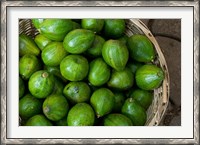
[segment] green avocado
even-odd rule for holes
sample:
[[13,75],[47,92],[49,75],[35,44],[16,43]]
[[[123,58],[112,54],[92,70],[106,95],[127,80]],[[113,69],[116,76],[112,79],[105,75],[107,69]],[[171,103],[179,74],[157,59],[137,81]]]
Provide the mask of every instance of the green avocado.
[[21,118],[22,116],[22,119],[27,119],[33,116],[42,112],[42,103],[41,101],[30,94],[27,94],[19,100],[19,114]]
[[76,29],[81,29],[81,25],[79,23],[72,21],[73,25],[73,30]]
[[153,45],[149,39],[145,36],[140,34],[135,34],[128,38],[128,43],[127,45],[130,53],[130,57],[139,62],[145,62],[145,63],[149,62],[153,62],[153,61],[155,58],[155,51]]
[[54,76],[45,70],[40,70],[33,73],[28,82],[28,87],[30,92],[34,97],[39,98],[45,98],[52,93],[52,92],[54,88],[55,80],[54,81]]
[[52,122],[46,118],[43,114],[38,114],[34,116],[30,118],[29,118],[25,125],[26,126],[53,126]]
[[32,22],[35,28],[38,29],[39,29],[41,24],[43,23],[45,19],[39,18],[35,19],[37,18],[33,19],[32,18]]
[[64,86],[64,82],[59,78],[55,76],[54,75],[55,79],[54,78],[55,81],[54,88],[51,94],[62,94],[63,92]]
[[114,104],[114,95],[112,91],[106,88],[100,88],[93,92],[93,93],[90,99],[90,103],[94,110],[96,114],[97,118],[101,117],[108,114],[113,110]]
[[87,76],[89,69],[89,65],[88,61],[84,56],[80,55],[69,55],[67,56],[61,61],[60,66],[60,71],[63,77],[68,80],[73,81],[79,81],[83,80]]
[[45,47],[46,46],[51,42],[53,41],[47,38],[42,34],[39,34],[35,36],[34,40],[37,45],[40,49],[42,51]]
[[63,93],[66,98],[73,104],[78,103],[85,102],[89,101],[91,92],[91,90],[87,83],[83,82],[69,82],[64,88]]
[[44,64],[48,66],[59,66],[60,64],[60,63],[64,57],[68,55],[68,53],[63,47],[63,46],[62,42],[52,42],[48,44],[43,50],[41,54],[42,59]]
[[23,97],[23,96],[25,92],[25,86],[24,81],[19,75],[19,98]]
[[104,32],[105,36],[109,39],[115,39],[119,38],[123,36],[126,28],[125,25],[125,20],[123,19],[105,19],[104,26]]
[[114,94],[114,100],[115,104],[114,102],[113,112],[118,113],[122,112],[121,111],[121,109],[124,103],[125,99],[125,98],[124,94],[120,91],[115,91]]
[[132,122],[131,119],[124,115],[119,113],[110,113],[112,114],[108,114],[107,117],[106,115],[103,121],[103,125],[106,126],[132,126]]
[[87,55],[90,57],[94,58],[99,57],[101,57],[102,53],[102,49],[105,42],[105,39],[102,37],[98,35],[95,35],[95,36],[92,46],[87,49],[85,53]]
[[130,97],[131,97],[137,101],[141,106],[147,110],[151,104],[154,96],[153,97],[153,92],[140,89],[136,89],[132,91],[130,95]]
[[131,119],[134,126],[144,126],[147,120],[147,114],[145,109],[141,106],[140,105],[137,101],[132,98],[127,98],[124,103],[121,110],[122,114],[123,114]]
[[104,20],[102,19],[82,19],[81,24],[82,28],[85,29],[93,31],[97,33],[101,31],[103,28],[104,24]]
[[44,65],[44,70],[48,70],[47,71],[61,80],[66,83],[67,81],[62,75],[60,71],[60,66],[48,66]]
[[67,99],[61,94],[53,94],[49,96],[44,100],[43,105],[43,112],[44,114],[48,119],[53,121],[57,121],[61,119],[65,116],[67,115],[69,109],[69,105]]
[[68,126],[93,126],[94,124],[95,118],[95,114],[93,109],[89,104],[85,103],[78,103],[72,107],[69,111],[67,117],[67,122]]
[[40,26],[39,30],[41,34],[42,34],[49,39],[55,41],[63,41],[64,38],[67,34],[69,32],[73,29],[73,24],[71,20],[69,19],[45,19],[41,25]]
[[163,70],[159,67],[153,64],[146,64],[142,66],[136,71],[135,77],[136,83],[138,87],[144,90],[153,90],[159,87],[164,79],[164,74]]
[[74,30],[73,30],[67,34],[63,41],[63,45],[66,51],[72,54],[80,54],[82,53],[92,46],[95,36],[94,32],[90,31],[92,30],[80,29],[76,29]]
[[108,79],[109,81],[110,75],[110,67],[106,64],[102,58],[97,58],[95,59],[91,62],[90,63],[89,71],[88,75],[88,79],[90,83],[94,86],[100,86],[106,83],[107,83]]
[[34,55],[30,54],[26,54],[20,58],[19,63],[19,73],[24,80],[28,80],[33,73],[41,69],[41,63],[38,58]]
[[135,74],[138,68],[144,65],[144,63],[139,62],[131,60],[132,61],[130,61],[127,63],[127,67],[131,69],[132,73]]
[[107,84],[108,84],[108,86],[115,89],[124,90],[130,89],[133,86],[134,82],[134,76],[130,69],[126,67],[124,70],[120,71],[113,70],[111,74],[110,80],[109,80]]
[[33,39],[29,36],[25,34],[20,34],[19,37],[19,56],[22,56],[26,54],[32,54],[38,56],[40,55],[40,50],[37,46]]
[[125,68],[127,61],[128,63],[129,56],[129,52],[126,46],[126,45],[119,40],[107,40],[104,44],[103,46],[102,53],[103,58],[106,63],[113,68],[118,71],[123,70]]

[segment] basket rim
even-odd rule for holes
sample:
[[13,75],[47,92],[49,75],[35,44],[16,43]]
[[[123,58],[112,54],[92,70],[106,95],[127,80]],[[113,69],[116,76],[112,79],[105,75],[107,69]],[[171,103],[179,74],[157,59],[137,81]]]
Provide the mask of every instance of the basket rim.
[[[157,112],[153,112],[154,114],[153,118],[149,119],[146,123],[145,126],[158,126],[162,119],[165,113],[168,106],[169,99],[170,87],[169,88],[170,81],[168,69],[166,61],[161,49],[157,41],[151,32],[145,24],[139,19],[125,19],[129,21],[128,22],[133,24],[139,28],[139,32],[140,31],[146,35],[153,44],[155,48],[159,58],[160,66],[163,70],[165,73],[165,77],[162,84],[162,93],[163,97],[162,101],[159,105],[157,110],[155,111]],[[20,19],[19,22],[22,23],[23,23],[24,20],[29,21],[32,19]],[[37,34],[34,29],[34,34],[32,35],[36,36]],[[31,25],[31,30],[33,27],[33,25]]]
[[155,47],[156,50],[158,54],[160,63],[160,67],[162,68],[165,73],[165,77],[162,84],[163,95],[163,99],[161,105],[160,105],[158,110],[155,113],[154,118],[150,119],[153,121],[147,122],[145,123],[149,125],[149,126],[154,125],[159,125],[165,113],[168,106],[169,101],[170,87],[170,80],[169,73],[167,65],[166,60],[160,47],[157,41],[151,32],[148,28],[141,20],[137,19],[129,19],[129,20],[141,29],[144,34],[148,37]]

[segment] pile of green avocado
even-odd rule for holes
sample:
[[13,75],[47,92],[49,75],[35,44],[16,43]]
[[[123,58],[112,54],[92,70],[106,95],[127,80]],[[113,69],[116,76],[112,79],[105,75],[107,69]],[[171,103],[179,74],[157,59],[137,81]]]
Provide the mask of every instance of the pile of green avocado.
[[149,39],[144,35],[139,34],[135,34],[129,37],[125,35],[126,27],[126,20],[122,19],[31,19],[32,24],[39,33],[33,38],[25,34],[19,34],[19,115],[21,119],[21,125],[26,126],[144,126],[147,120],[147,110],[151,104],[154,97],[153,90],[160,86],[164,78],[164,71],[153,63],[156,58],[156,53],[153,45]]

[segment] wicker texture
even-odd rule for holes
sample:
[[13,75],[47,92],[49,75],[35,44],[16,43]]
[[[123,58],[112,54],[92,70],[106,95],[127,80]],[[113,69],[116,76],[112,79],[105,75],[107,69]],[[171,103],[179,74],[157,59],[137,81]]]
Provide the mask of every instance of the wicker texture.
[[145,25],[144,23],[137,19],[131,19],[126,21],[127,25],[126,35],[130,36],[134,34],[145,34],[150,40],[154,46],[155,50],[156,50],[157,56],[153,63],[162,68],[165,73],[165,78],[161,86],[158,88],[154,90],[154,97],[153,101],[151,105],[147,111],[147,121],[145,125],[148,126],[155,126],[159,125],[160,121],[161,121],[164,114],[168,105],[169,97],[169,90],[170,92],[169,83],[169,75],[166,61],[165,60],[164,56],[155,38],[150,31]]
[[[126,29],[125,34],[128,36],[130,36],[134,34],[143,34],[147,36],[154,46],[154,47],[156,51],[156,58],[153,63],[162,68],[165,74],[165,78],[161,86],[158,88],[154,90],[154,98],[152,103],[150,107],[148,108],[147,113],[147,121],[145,125],[146,126],[158,126],[161,121],[163,117],[165,112],[168,105],[169,97],[169,90],[170,92],[169,83],[169,75],[166,61],[165,60],[164,56],[155,38],[150,31],[145,25],[143,22],[138,19],[130,19],[126,20]],[[23,33],[28,35],[32,37],[33,38],[39,33],[34,27],[30,19],[20,19],[19,22],[19,34]]]

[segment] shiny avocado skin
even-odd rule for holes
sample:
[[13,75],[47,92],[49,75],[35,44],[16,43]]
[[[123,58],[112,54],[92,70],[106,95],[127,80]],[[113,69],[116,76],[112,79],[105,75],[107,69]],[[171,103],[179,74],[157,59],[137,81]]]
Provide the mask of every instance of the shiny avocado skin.
[[121,110],[122,114],[123,114],[128,117],[132,120],[133,126],[142,126],[146,123],[147,117],[146,110],[142,107],[141,107],[137,101],[132,98],[127,98],[125,101],[124,105],[123,105]]
[[39,30],[42,35],[43,33],[43,35],[51,40],[56,41],[63,41],[63,40],[67,33],[71,31],[73,28],[73,24],[71,20],[69,19],[45,19],[41,25],[40,26]]
[[155,65],[151,64],[147,64],[142,66],[136,71],[135,77],[137,86],[142,89],[147,90],[152,90],[158,88],[161,84],[164,79],[164,73],[161,68],[160,68]]
[[133,125],[131,119],[124,115],[119,113],[110,113],[112,114],[108,114],[107,117],[106,115],[103,121],[104,126],[131,126]]
[[84,52],[92,46],[95,36],[94,32],[90,31],[91,30],[81,29],[76,29],[74,30],[73,30],[67,34],[63,41],[63,45],[66,51],[72,54],[80,54]]
[[105,62],[110,66],[116,70],[119,71],[123,70],[125,68],[127,61],[128,63],[129,56],[129,52],[126,46],[127,45],[123,45],[125,44],[119,40],[115,40],[109,39],[111,40],[108,40],[104,43],[102,51],[102,56]]
[[20,34],[19,37],[19,56],[22,56],[26,54],[32,54],[38,56],[40,55],[40,50],[37,46],[33,39],[29,36],[25,34]]
[[68,55],[68,53],[63,47],[63,46],[62,42],[52,42],[48,44],[43,50],[41,54],[42,59],[44,64],[48,66],[59,66],[60,64],[60,63],[64,57]]
[[130,53],[130,57],[139,62],[143,62],[147,63],[148,62],[152,62],[155,58],[155,51],[153,47],[153,45],[149,39],[145,36],[144,35],[136,34],[137,35],[132,35],[132,36],[128,38],[128,42],[127,45]]
[[68,126],[93,126],[94,124],[95,118],[95,114],[93,109],[89,104],[85,103],[78,103],[72,107],[69,111],[69,112],[67,116],[67,122]]
[[94,86],[100,86],[104,84],[109,80],[111,72],[110,67],[106,64],[102,58],[98,58],[94,59],[90,64],[90,67],[88,75],[88,79],[90,83]]
[[81,55],[69,55],[67,56],[61,61],[60,66],[60,71],[63,77],[67,79],[67,80],[74,81],[79,81],[83,80],[87,76],[89,69],[89,64],[87,59]]
[[24,80],[28,80],[34,72],[35,72],[41,69],[41,63],[39,59],[34,55],[30,54],[26,54],[20,58],[19,63],[19,73]]
[[92,107],[93,107],[97,117],[98,118],[108,114],[113,110],[114,104],[114,93],[110,90],[106,88],[100,88],[93,92],[93,93],[90,99],[90,103]]
[[125,90],[129,89],[133,86],[134,82],[134,76],[130,69],[126,67],[126,68],[123,69],[125,70],[119,71],[113,70],[111,74],[110,80],[109,80],[107,84],[108,84],[109,87],[120,90]]
[[66,116],[69,109],[69,105],[68,102],[65,97],[61,94],[53,94],[49,96],[44,100],[43,105],[43,112],[48,119],[53,121],[57,121],[61,119],[65,116]]
[[25,126],[53,126],[52,122],[46,118],[43,114],[39,114],[37,115],[36,115],[32,117],[26,122]]
[[45,98],[52,93],[52,92],[54,88],[54,83],[55,85],[54,79],[55,79],[53,75],[44,70],[40,70],[40,71],[35,72],[30,78],[28,82],[28,87],[31,94],[37,98]]

